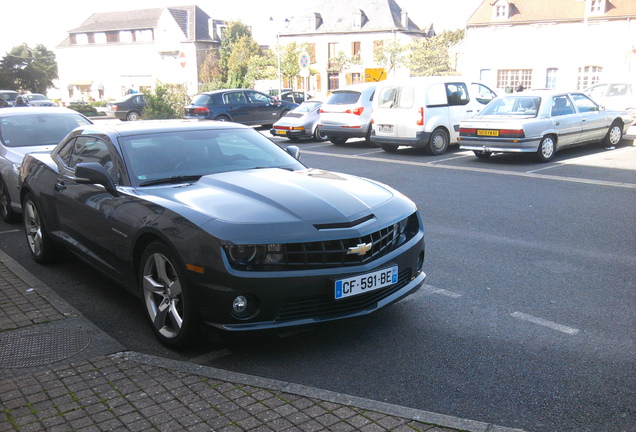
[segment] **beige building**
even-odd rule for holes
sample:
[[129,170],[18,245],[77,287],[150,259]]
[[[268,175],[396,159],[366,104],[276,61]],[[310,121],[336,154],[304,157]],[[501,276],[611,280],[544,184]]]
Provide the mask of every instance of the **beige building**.
[[93,14],[81,26],[68,31],[68,36],[56,49],[62,101],[119,98],[132,88],[139,92],[152,88],[157,81],[184,85],[191,94],[198,90],[198,70],[204,59],[206,51],[212,47],[219,47],[221,31],[225,22],[214,20],[197,6],[161,8]]
[[[405,69],[381,71],[382,65],[378,65],[374,60],[374,47],[392,41],[407,44],[418,38],[434,36],[433,26],[423,30],[409,18],[408,11],[402,9],[395,0],[360,0],[350,3],[343,3],[332,0],[318,0],[311,2],[309,9],[286,21],[286,25],[280,28],[280,44],[284,45],[290,42],[309,45],[310,69],[316,72],[310,77],[307,91],[320,95],[349,84],[364,82],[370,74],[369,79],[386,79],[387,73],[391,76],[409,76],[409,71]],[[344,57],[358,59],[343,69],[335,60]],[[303,79],[293,86],[303,88]]]
[[636,82],[636,0],[484,0],[467,22],[465,39],[456,49],[459,71],[465,75],[481,80],[485,83],[500,89],[509,89],[517,87],[519,83],[525,88],[583,89],[599,81],[631,79]]

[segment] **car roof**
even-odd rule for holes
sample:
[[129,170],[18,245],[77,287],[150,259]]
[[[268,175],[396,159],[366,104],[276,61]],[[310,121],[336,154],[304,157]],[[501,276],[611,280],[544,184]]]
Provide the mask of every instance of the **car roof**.
[[201,94],[209,94],[209,95],[213,94],[217,94],[226,92],[243,91],[255,91],[260,93],[262,93],[258,91],[253,89],[241,88],[237,88],[235,89],[224,89],[209,91],[198,93]]
[[148,133],[156,133],[182,131],[220,129],[240,129],[253,130],[253,128],[236,123],[226,122],[219,122],[207,120],[195,120],[171,119],[169,120],[148,120],[133,122],[102,123],[98,122],[78,128],[76,131],[83,134],[116,134],[122,136],[130,136]]
[[56,107],[8,107],[0,109],[0,117],[9,117],[26,115],[58,113],[59,114],[81,114],[74,110],[68,108]]
[[570,94],[583,94],[583,91],[574,90],[572,91],[561,91],[549,89],[532,89],[530,90],[524,90],[523,92],[511,93],[506,93],[499,96],[499,98],[506,97],[526,97],[530,96],[541,97],[549,97]]

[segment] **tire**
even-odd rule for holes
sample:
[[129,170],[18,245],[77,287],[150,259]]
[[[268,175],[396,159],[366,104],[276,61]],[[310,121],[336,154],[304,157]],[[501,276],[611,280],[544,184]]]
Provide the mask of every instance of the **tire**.
[[299,142],[300,140],[300,138],[298,137],[288,137],[288,140],[292,142]]
[[14,222],[18,220],[18,214],[12,209],[11,204],[11,199],[10,194],[5,182],[0,178],[0,217],[4,222],[9,223]]
[[556,141],[553,135],[548,135],[542,139],[539,145],[538,149],[536,153],[536,157],[537,161],[544,163],[549,161],[553,158],[556,151]]
[[129,111],[126,116],[126,120],[129,121],[137,121],[141,119],[140,114],[139,112],[135,111]]
[[328,139],[334,144],[337,145],[342,145],[346,143],[347,139],[348,138],[336,137],[332,137]]
[[219,116],[214,119],[215,121],[226,122],[230,121],[230,119],[228,117],[224,116]]
[[380,146],[372,141],[371,138],[372,127],[370,126],[365,136],[365,141],[367,145],[367,146],[372,147],[376,147],[374,148],[380,147]]
[[41,213],[31,193],[27,193],[22,202],[23,216],[23,220],[28,247],[33,259],[40,264],[52,263],[58,255],[59,248],[52,241],[41,217]]
[[475,156],[480,159],[484,160],[489,159],[492,154],[492,152],[486,152],[478,151],[474,151]]
[[623,137],[623,130],[620,123],[616,121],[612,123],[612,124],[603,140],[603,144],[608,147],[614,147],[618,145],[621,141]]
[[433,131],[425,148],[426,152],[432,155],[439,155],[444,154],[447,150],[449,143],[449,135],[443,128],[438,128]]
[[316,127],[313,135],[314,141],[323,142],[327,140],[328,138],[326,134],[321,132],[320,131],[318,127]]
[[162,344],[172,349],[179,350],[191,347],[197,340],[199,329],[199,321],[181,264],[169,247],[161,242],[157,241],[148,245],[142,256],[138,276],[139,283],[142,290],[142,303],[151,327],[156,336]]
[[385,144],[381,144],[380,147],[385,151],[389,153],[393,153],[397,152],[399,146],[395,145]]

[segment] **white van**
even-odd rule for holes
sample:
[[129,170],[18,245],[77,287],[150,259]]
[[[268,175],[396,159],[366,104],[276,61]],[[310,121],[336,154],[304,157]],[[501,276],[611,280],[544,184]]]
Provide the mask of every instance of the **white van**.
[[422,147],[430,154],[437,155],[445,153],[449,144],[457,143],[460,121],[472,117],[497,96],[491,89],[482,84],[468,81],[461,77],[453,76],[430,76],[382,81],[378,83],[373,104],[371,142],[381,146],[386,152],[395,152],[399,146]]

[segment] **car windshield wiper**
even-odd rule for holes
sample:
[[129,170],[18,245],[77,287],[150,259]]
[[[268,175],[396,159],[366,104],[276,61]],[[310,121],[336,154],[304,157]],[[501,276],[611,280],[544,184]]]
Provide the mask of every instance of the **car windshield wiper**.
[[199,180],[203,175],[181,175],[179,176],[175,176],[150,180],[140,183],[140,186],[148,186],[152,185],[176,183],[191,182],[195,182]]

